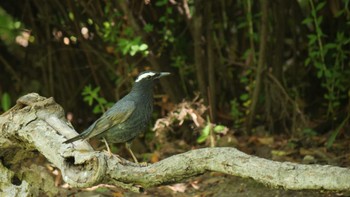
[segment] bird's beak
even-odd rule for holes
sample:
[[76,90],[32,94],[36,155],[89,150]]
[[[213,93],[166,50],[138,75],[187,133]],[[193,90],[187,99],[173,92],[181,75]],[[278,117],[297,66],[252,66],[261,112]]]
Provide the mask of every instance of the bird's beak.
[[169,72],[160,72],[159,78],[172,74]]

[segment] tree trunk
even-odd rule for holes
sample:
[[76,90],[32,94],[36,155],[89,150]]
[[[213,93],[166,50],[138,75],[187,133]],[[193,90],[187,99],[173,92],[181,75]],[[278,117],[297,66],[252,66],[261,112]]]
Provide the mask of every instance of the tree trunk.
[[205,9],[206,15],[207,24],[206,31],[207,56],[208,68],[208,82],[209,86],[208,91],[208,100],[210,108],[210,112],[211,122],[216,122],[216,83],[215,74],[216,74],[214,62],[214,46],[213,35],[214,37],[213,30],[214,32],[213,25],[212,4],[213,3],[209,1],[205,6],[206,6],[206,11]]
[[205,103],[208,104],[207,85],[205,78],[205,66],[203,60],[204,56],[202,39],[203,35],[203,27],[202,29],[203,24],[202,7],[203,7],[202,2],[201,0],[196,0],[195,3],[196,10],[192,20],[193,24],[193,30],[194,52],[194,59],[195,65],[198,84],[198,86]]
[[253,122],[255,117],[257,105],[259,99],[259,95],[262,85],[263,80],[262,79],[262,73],[264,69],[265,63],[266,52],[267,44],[267,40],[268,34],[267,36],[268,26],[268,1],[266,0],[262,0],[261,3],[261,10],[262,14],[261,21],[260,41],[259,50],[259,56],[255,79],[255,85],[252,96],[252,102],[250,106],[250,112],[248,116],[247,123],[247,130],[249,131],[252,127]]

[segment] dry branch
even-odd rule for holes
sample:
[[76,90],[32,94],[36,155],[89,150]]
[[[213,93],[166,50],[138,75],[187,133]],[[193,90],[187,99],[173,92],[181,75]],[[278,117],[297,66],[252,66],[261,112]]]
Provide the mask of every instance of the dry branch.
[[[39,189],[40,184],[36,184],[39,178],[34,179],[30,176],[19,176],[18,174],[29,167],[24,165],[29,158],[38,156],[37,150],[49,161],[62,172],[63,179],[73,187],[89,187],[100,183],[113,184],[130,190],[137,191],[142,187],[149,187],[176,182],[210,171],[214,171],[242,177],[249,177],[255,180],[274,187],[282,187],[288,189],[315,189],[338,190],[350,190],[350,169],[326,165],[304,165],[287,162],[278,162],[260,158],[243,153],[234,148],[207,148],[195,150],[173,156],[145,167],[135,164],[116,156],[109,157],[107,153],[94,151],[87,142],[78,142],[73,144],[65,144],[61,142],[77,134],[65,118],[63,109],[51,98],[45,98],[33,93],[21,97],[13,108],[0,116],[0,145],[1,149],[0,156],[0,172],[5,176],[0,176],[0,191],[7,191],[16,187],[18,192],[25,191],[32,192]],[[58,192],[58,188],[50,187],[40,189],[53,195]],[[19,177],[20,184],[15,185],[12,181],[15,176]],[[28,168],[39,169],[39,164],[34,163]],[[5,154],[12,150],[11,157]]]

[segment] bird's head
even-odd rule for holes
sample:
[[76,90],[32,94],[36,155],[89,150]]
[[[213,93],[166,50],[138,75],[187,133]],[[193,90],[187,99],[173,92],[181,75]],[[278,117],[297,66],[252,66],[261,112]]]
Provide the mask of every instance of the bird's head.
[[164,76],[170,75],[170,73],[168,72],[164,72],[148,71],[143,71],[145,72],[141,72],[136,79],[135,82],[136,83],[150,82],[156,79],[158,79]]

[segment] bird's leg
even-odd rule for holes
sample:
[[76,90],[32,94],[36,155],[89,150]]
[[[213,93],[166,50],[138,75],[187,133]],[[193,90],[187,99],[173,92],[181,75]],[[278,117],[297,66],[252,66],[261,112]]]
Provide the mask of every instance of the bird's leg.
[[131,142],[126,142],[125,145],[126,149],[128,150],[132,157],[135,163],[138,163],[138,161],[134,154],[133,153],[130,147],[131,146]]
[[111,151],[108,143],[104,137],[103,136],[103,140],[104,142],[106,147],[109,154],[109,158],[110,157],[112,156],[112,152]]

